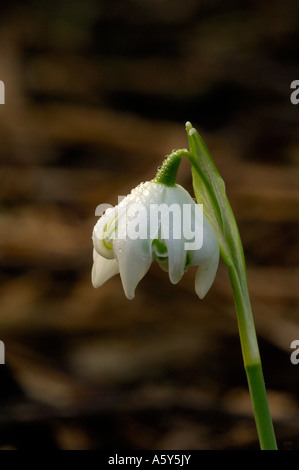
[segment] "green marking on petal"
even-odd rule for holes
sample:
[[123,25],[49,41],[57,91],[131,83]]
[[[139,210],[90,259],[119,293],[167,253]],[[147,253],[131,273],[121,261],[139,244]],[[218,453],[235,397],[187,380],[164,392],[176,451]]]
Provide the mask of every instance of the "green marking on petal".
[[186,256],[185,265],[185,269],[187,269],[191,264],[191,257],[189,252],[187,252]]
[[103,239],[102,242],[104,246],[107,250],[112,250],[113,246],[112,241],[107,242],[106,239]]
[[118,223],[115,223],[117,216],[114,216],[110,221],[106,223],[103,229],[103,233],[105,236],[103,239],[103,244],[105,247],[105,248],[109,250],[112,249],[112,244],[111,239],[113,234],[116,230],[118,226]]
[[168,252],[166,245],[161,241],[157,239],[156,239],[152,241],[152,246],[156,248],[156,254],[158,257],[161,256],[164,258],[167,254]]

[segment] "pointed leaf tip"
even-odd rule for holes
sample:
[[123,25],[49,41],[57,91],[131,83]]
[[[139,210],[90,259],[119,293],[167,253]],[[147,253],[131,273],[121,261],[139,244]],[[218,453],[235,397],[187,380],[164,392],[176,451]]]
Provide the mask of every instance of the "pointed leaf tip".
[[185,125],[186,130],[189,131],[193,128],[193,127],[190,121],[187,121]]

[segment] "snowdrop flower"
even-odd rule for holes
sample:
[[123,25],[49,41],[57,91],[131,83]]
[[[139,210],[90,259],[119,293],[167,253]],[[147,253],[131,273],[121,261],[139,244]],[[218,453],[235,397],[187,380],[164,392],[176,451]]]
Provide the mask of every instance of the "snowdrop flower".
[[187,191],[178,184],[167,185],[160,183],[157,179],[140,184],[115,207],[108,209],[95,225],[93,232],[93,255],[92,282],[94,287],[98,288],[119,272],[125,294],[129,300],[134,298],[136,286],[148,271],[153,260],[157,261],[163,270],[168,271],[170,280],[174,284],[178,283],[187,269],[191,266],[198,266],[195,281],[195,291],[200,298],[204,297],[210,288],[214,280],[218,266],[219,258],[219,245],[214,231],[208,220]]

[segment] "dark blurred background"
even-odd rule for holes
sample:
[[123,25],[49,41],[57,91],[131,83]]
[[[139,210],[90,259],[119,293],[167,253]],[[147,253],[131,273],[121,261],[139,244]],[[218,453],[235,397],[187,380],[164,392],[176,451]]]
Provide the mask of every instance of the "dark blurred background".
[[[298,243],[299,107],[290,103],[290,83],[299,78],[299,14],[297,1],[173,0],[32,1],[1,1],[0,30],[0,78],[5,84],[5,105],[0,105],[0,263],[0,339],[5,343],[6,365],[0,366],[0,445],[2,449],[259,449],[241,355],[232,294],[225,268],[221,262],[214,286],[202,302],[194,293],[194,270],[190,270],[176,287],[169,283],[168,275],[153,264],[148,275],[141,281],[133,301],[126,300],[118,275],[97,291],[91,286],[92,249],[91,232],[96,221],[95,208],[102,203],[117,204],[117,195],[125,195],[138,184],[153,177],[165,154],[188,145],[184,124],[189,119],[204,138],[223,177],[239,225],[248,267],[249,286],[271,409],[280,449],[299,449],[299,367],[290,363],[291,341],[299,340],[298,289],[299,257]],[[189,165],[183,162],[178,182],[192,191]]]

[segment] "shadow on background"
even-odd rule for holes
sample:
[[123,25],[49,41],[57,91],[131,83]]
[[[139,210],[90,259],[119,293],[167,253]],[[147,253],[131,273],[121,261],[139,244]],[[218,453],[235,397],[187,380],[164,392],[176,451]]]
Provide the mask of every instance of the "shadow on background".
[[[225,269],[221,263],[215,283],[204,301],[198,301],[194,291],[194,270],[190,270],[176,287],[170,284],[168,276],[154,264],[137,289],[135,301],[126,300],[118,275],[96,291],[91,285],[92,248],[91,233],[96,220],[95,209],[101,203],[117,204],[117,195],[125,195],[136,185],[153,177],[164,156],[174,149],[188,146],[183,124],[189,119],[203,136],[226,183],[228,195],[238,221],[247,260],[249,284],[270,403],[279,445],[282,449],[299,449],[299,367],[290,362],[290,343],[299,337],[298,298],[298,210],[299,108],[290,103],[290,83],[298,78],[299,36],[298,5],[296,1],[255,2],[175,0],[84,1],[31,1],[25,6],[20,2],[2,2],[0,33],[0,78],[5,84],[5,105],[0,106],[0,205],[1,275],[0,294],[0,339],[5,343],[6,365],[0,366],[1,385],[0,442],[2,448],[95,449],[257,449],[258,444],[241,356],[232,294]],[[184,163],[179,174],[179,183],[192,191],[189,165]]]

